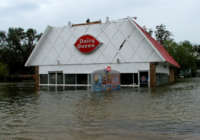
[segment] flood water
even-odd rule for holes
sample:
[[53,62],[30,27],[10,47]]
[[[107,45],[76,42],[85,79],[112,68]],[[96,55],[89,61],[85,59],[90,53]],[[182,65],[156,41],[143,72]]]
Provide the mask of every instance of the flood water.
[[174,83],[152,88],[123,88],[119,91],[103,92],[95,93],[84,87],[38,87],[33,83],[29,82],[25,83],[0,83],[0,139],[4,140],[64,140],[68,139],[85,140],[99,140],[103,139],[116,140],[126,139],[135,140],[166,140],[170,139],[181,140],[185,139],[188,140],[200,140],[200,78],[193,78],[191,79],[179,79]]

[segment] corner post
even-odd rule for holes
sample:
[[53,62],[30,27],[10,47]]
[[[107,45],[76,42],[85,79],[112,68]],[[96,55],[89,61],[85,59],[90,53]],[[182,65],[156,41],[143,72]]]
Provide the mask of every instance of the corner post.
[[175,77],[174,70],[173,68],[169,68],[169,82],[171,82],[175,81]]
[[156,86],[156,67],[154,62],[150,62],[150,87],[152,87]]

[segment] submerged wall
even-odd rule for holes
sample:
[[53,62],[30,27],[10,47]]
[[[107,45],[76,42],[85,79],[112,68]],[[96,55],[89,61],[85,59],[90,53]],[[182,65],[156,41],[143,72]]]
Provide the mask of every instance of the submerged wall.
[[169,82],[171,82],[175,81],[175,72],[173,68],[170,68],[169,71]]
[[156,67],[154,62],[153,62],[151,63],[150,64],[150,87],[152,87],[156,86]]

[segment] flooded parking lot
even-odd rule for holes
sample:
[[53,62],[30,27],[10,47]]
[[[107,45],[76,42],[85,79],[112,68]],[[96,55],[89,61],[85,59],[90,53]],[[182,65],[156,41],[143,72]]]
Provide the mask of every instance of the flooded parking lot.
[[174,83],[152,88],[123,88],[119,91],[114,91],[94,93],[85,87],[38,87],[33,83],[0,83],[0,139],[27,140],[60,139],[58,140],[73,139],[81,140],[84,139],[90,140],[111,139],[115,140],[122,139],[150,140],[165,139],[200,139],[200,78],[194,78],[190,79],[179,79]]

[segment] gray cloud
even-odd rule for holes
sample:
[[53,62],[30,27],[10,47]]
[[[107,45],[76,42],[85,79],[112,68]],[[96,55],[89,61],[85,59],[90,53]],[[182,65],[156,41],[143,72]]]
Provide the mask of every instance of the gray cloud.
[[27,2],[17,3],[13,2],[15,3],[10,3],[6,6],[4,7],[0,7],[0,16],[1,18],[7,16],[14,17],[21,12],[28,12],[36,10],[39,8],[39,4],[38,6],[37,4],[32,2]]
[[20,0],[15,1],[13,0],[1,0],[3,1],[0,7],[0,14],[1,26],[0,30],[6,30],[10,27],[21,27],[26,29],[31,28],[38,30],[38,32],[43,32],[47,25],[57,26],[61,26],[66,25],[69,20],[73,23],[81,23],[85,22],[88,17],[92,21],[100,19],[104,21],[107,16],[114,20],[117,19],[124,18],[128,16],[136,16],[139,18],[135,21],[141,26],[145,25],[147,28],[151,28],[155,29],[156,25],[162,24],[166,25],[168,30],[174,34],[173,38],[178,42],[186,39],[194,43],[200,43],[199,36],[200,36],[199,29],[200,19],[197,17],[200,12],[198,5],[200,5],[200,1],[196,0],[189,1],[187,0],[150,0],[139,0],[103,0],[99,1],[89,0],[81,1],[83,0],[44,0],[40,1],[28,0],[30,1]]

